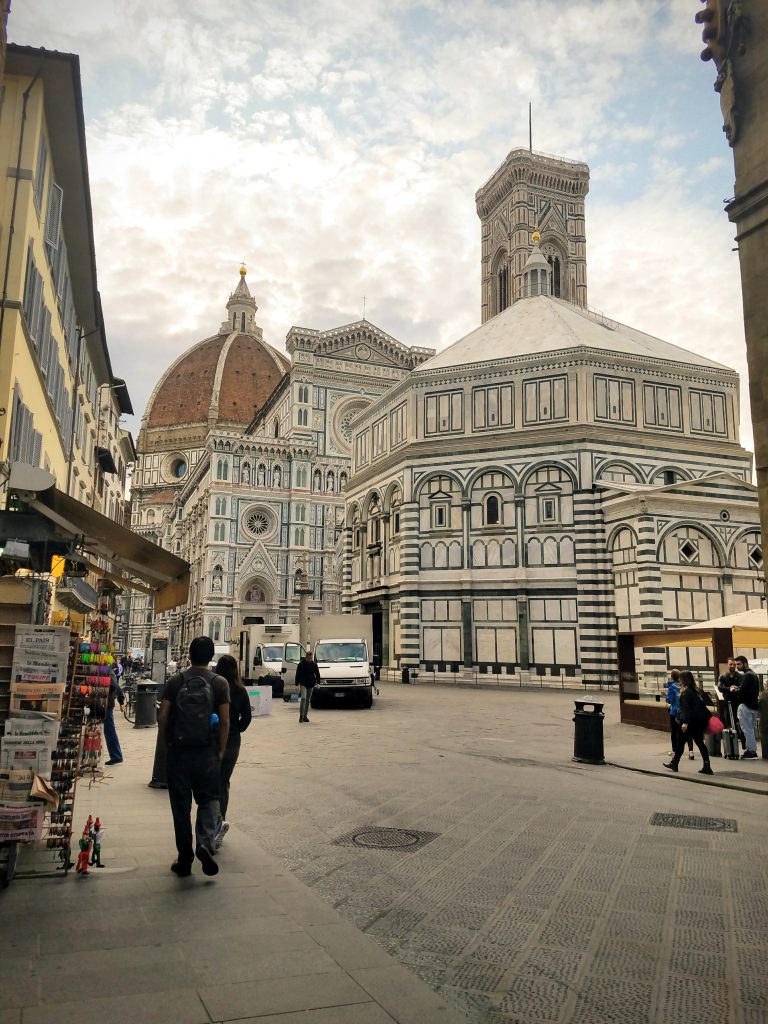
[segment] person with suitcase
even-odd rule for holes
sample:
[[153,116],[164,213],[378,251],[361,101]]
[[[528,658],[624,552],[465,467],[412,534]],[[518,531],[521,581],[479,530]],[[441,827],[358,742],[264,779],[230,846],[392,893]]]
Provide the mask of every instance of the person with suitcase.
[[756,732],[758,720],[758,700],[760,689],[760,684],[757,675],[750,669],[747,658],[743,656],[736,656],[736,666],[741,676],[740,686],[731,686],[730,690],[737,705],[737,717],[744,734],[745,750],[742,755],[742,759],[757,758],[756,743]]
[[701,774],[710,775],[714,774],[711,768],[709,754],[704,742],[704,731],[711,715],[698,690],[692,673],[686,669],[679,672],[680,696],[680,730],[674,755],[671,761],[663,764],[667,769],[676,772],[684,751],[687,734],[691,736],[702,756],[703,765],[699,772]]

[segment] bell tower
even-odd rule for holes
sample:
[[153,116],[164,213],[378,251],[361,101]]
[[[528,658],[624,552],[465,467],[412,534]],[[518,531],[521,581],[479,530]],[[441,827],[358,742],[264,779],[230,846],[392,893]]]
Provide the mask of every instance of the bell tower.
[[523,296],[523,273],[531,250],[530,241],[533,230],[540,233],[540,252],[551,268],[549,284],[552,295],[582,306],[587,306],[585,200],[589,187],[589,169],[586,164],[548,156],[525,149],[517,149],[509,153],[504,162],[476,194],[476,209],[481,222],[482,264],[481,318],[483,323]]

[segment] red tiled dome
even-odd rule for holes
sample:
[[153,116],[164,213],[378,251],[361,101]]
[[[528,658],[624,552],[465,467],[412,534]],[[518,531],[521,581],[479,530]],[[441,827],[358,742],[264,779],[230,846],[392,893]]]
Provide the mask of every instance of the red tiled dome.
[[246,426],[262,406],[289,368],[287,359],[258,337],[246,334],[219,334],[194,346],[175,361],[160,380],[147,408],[146,423],[148,428],[194,424],[208,424],[211,411],[213,423]]

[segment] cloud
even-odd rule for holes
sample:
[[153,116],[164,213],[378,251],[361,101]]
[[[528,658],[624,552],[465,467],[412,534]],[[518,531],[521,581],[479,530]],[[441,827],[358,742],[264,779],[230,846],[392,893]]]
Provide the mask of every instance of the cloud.
[[170,0],[150,10],[139,0],[69,1],[65,20],[55,0],[14,8],[8,30],[12,40],[81,54],[100,285],[115,370],[128,379],[135,407],[141,410],[161,371],[186,348],[217,330],[243,258],[267,339],[280,348],[291,324],[326,329],[359,318],[365,299],[367,317],[406,343],[443,347],[477,325],[480,307],[480,235],[473,195],[511,149],[528,143],[528,100],[533,100],[535,148],[590,162],[593,183],[587,205],[589,300],[610,316],[744,370],[742,319],[736,256],[719,199],[732,191],[732,168],[711,101],[711,68],[699,62],[699,31],[689,6],[655,0],[522,1],[319,0],[231,0],[223,8],[201,0]]

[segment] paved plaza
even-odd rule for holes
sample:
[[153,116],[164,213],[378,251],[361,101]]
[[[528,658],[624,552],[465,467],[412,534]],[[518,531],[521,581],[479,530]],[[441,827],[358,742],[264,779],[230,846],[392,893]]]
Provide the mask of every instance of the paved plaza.
[[276,702],[271,716],[255,720],[245,737],[230,808],[232,826],[216,881],[175,879],[168,870],[174,851],[166,793],[148,789],[155,732],[119,726],[127,759],[103,785],[79,792],[79,817],[101,812],[109,829],[103,849],[108,868],[95,878],[16,882],[0,899],[3,949],[12,941],[14,954],[0,961],[0,1024],[80,1021],[97,1012],[111,1024],[256,1020],[270,1024],[427,1024],[468,1020],[493,1024],[701,1024],[756,1024],[768,1014],[768,877],[764,866],[768,823],[768,762],[716,762],[712,781],[697,776],[698,762],[683,761],[678,777],[664,772],[667,736],[618,724],[618,697],[606,694],[606,766],[573,763],[573,691],[478,690],[387,684],[372,710],[314,710],[310,726],[299,726],[297,706]]

